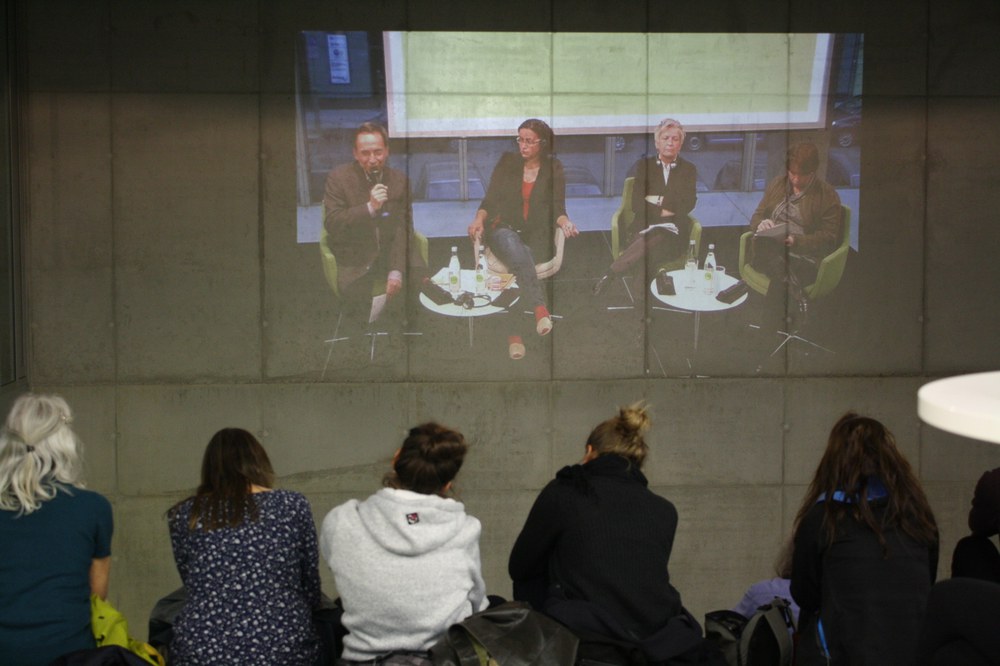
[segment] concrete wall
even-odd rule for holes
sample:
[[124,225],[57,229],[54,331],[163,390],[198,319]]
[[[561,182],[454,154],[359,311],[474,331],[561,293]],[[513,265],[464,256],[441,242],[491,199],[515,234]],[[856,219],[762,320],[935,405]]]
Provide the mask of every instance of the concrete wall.
[[[307,493],[318,519],[336,503],[372,492],[408,425],[434,417],[463,430],[475,444],[460,478],[461,497],[484,524],[482,551],[490,591],[509,595],[505,558],[534,497],[556,469],[579,458],[587,431],[620,404],[647,397],[656,413],[648,475],[654,488],[676,503],[682,518],[670,572],[694,614],[734,604],[751,581],[766,577],[819,457],[830,424],[848,408],[869,413],[890,425],[925,483],[943,532],[943,573],[960,536],[973,484],[983,470],[1000,465],[1000,449],[921,427],[915,412],[915,389],[930,377],[997,368],[1000,294],[998,152],[1000,145],[999,11],[995,2],[861,1],[822,3],[693,1],[407,2],[222,1],[37,0],[19,2],[19,45],[28,59],[27,108],[30,214],[26,237],[31,387],[63,394],[78,412],[77,426],[85,442],[89,484],[113,499],[116,522],[111,594],[141,636],[153,601],[177,585],[163,514],[196,484],[202,448],[217,428],[237,424],[261,435],[285,486]],[[835,327],[841,351],[818,366],[794,361],[768,377],[735,370],[704,377],[650,378],[643,363],[604,363],[606,339],[545,354],[543,363],[512,368],[504,358],[478,360],[474,373],[411,374],[404,364],[320,376],[332,311],[314,245],[296,245],[293,44],[298,29],[446,29],[652,31],[864,31],[866,38],[861,252],[849,267],[860,288]],[[451,340],[429,346],[445,360]],[[324,590],[335,593],[327,571]]]

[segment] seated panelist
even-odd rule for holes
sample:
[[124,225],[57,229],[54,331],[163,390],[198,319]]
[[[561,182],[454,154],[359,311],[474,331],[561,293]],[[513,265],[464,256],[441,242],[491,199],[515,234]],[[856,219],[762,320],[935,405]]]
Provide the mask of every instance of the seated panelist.
[[786,156],[786,173],[775,178],[767,185],[762,199],[750,220],[750,228],[757,233],[753,239],[751,265],[772,279],[771,285],[787,283],[791,297],[802,305],[806,301],[803,288],[814,281],[818,270],[817,262],[836,247],[840,234],[843,215],[839,196],[834,188],[816,176],[819,163],[818,149],[811,143],[797,143],[789,147]]
[[[552,330],[552,321],[537,276],[535,266],[538,259],[546,260],[551,253],[555,226],[561,228],[567,239],[578,235],[579,231],[567,215],[565,201],[565,177],[562,163],[554,156],[554,132],[544,121],[532,118],[520,124],[516,140],[519,152],[503,154],[493,171],[487,192],[467,232],[474,242],[482,239],[515,276],[523,297],[534,311],[537,335],[544,336]],[[512,360],[524,357],[524,346],[520,334],[509,337],[509,350]]]
[[697,174],[695,165],[679,156],[685,137],[684,127],[676,120],[666,117],[658,125],[654,133],[656,156],[641,158],[634,167],[635,177],[631,204],[635,219],[629,230],[629,244],[593,287],[594,295],[600,294],[612,278],[622,275],[648,257],[647,264],[654,268],[665,261],[684,253],[688,243],[692,224],[689,215],[696,203],[696,188]]
[[325,218],[324,225],[329,237],[329,246],[337,261],[339,290],[345,313],[353,323],[367,323],[372,309],[372,296],[377,283],[384,283],[386,296],[391,301],[402,289],[407,267],[408,253],[412,256],[410,266],[422,266],[423,262],[411,241],[413,227],[409,180],[404,172],[388,167],[389,149],[387,132],[380,124],[366,122],[355,130],[353,150],[354,162],[336,167],[327,177],[324,199]]

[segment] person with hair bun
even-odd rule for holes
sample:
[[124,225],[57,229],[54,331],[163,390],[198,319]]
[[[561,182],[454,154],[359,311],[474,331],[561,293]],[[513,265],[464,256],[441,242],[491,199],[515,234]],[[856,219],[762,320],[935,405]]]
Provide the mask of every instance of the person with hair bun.
[[650,449],[644,438],[651,424],[646,407],[639,403],[620,408],[617,415],[599,424],[588,436],[582,463],[564,467],[538,496],[510,555],[509,568],[515,599],[527,601],[585,638],[596,635],[632,644],[642,650],[650,662],[661,662],[702,648],[701,627],[682,606],[680,594],[671,583],[668,566],[679,517],[673,503],[651,491],[641,469]]
[[111,504],[100,494],[84,489],[82,478],[81,445],[71,427],[73,415],[64,399],[55,395],[24,394],[15,401],[0,435],[0,618],[0,662],[6,666],[46,665],[63,654],[96,647],[92,632],[90,595],[107,598],[113,525]]
[[937,573],[939,539],[935,519],[921,485],[890,431],[878,420],[848,412],[833,426],[824,452],[795,521],[791,584],[792,595],[801,608],[795,664],[913,664],[928,595]]
[[454,480],[461,468],[468,448],[462,433],[432,422],[413,427],[393,458],[391,471],[383,478],[384,487],[363,501],[353,499],[331,510],[321,525],[320,549],[333,574],[344,609],[342,623],[349,632],[344,638],[343,662],[370,661],[395,653],[417,653],[411,657],[419,661],[449,626],[488,606],[481,568],[479,542],[481,527],[479,520],[467,514],[464,505],[451,497]]

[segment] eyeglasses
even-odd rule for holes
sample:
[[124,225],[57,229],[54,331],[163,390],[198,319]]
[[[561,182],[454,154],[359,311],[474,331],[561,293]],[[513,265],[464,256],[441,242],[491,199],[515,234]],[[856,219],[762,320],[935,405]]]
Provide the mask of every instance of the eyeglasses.
[[535,146],[543,141],[536,139],[527,139],[520,137],[516,137],[515,142],[520,145]]

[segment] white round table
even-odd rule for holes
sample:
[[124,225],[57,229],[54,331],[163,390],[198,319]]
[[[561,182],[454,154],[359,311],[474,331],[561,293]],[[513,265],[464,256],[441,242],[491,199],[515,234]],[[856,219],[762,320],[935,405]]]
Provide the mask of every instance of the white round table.
[[918,389],[918,415],[924,422],[948,432],[993,443],[1000,444],[1000,370],[952,377],[933,381]]
[[[475,318],[508,311],[509,307],[500,307],[490,304],[502,291],[487,291],[482,295],[475,295],[475,271],[470,269],[461,269],[460,274],[460,292],[467,292],[474,295],[475,308],[467,308],[455,303],[437,304],[421,292],[418,298],[424,307],[431,311],[445,316],[469,319],[469,345],[473,347],[474,339],[474,333],[473,322]],[[447,266],[440,270],[430,279],[448,292],[448,270]],[[507,285],[506,289],[516,287],[516,279]],[[516,298],[511,304],[516,303]]]
[[659,293],[655,279],[651,282],[650,291],[655,298],[662,303],[676,309],[692,312],[694,316],[694,350],[697,351],[700,326],[700,317],[702,312],[713,312],[733,309],[744,303],[748,297],[746,293],[730,303],[723,302],[716,298],[717,293],[737,283],[738,279],[729,275],[722,276],[716,290],[710,294],[704,292],[703,287],[704,271],[700,269],[695,272],[695,285],[689,289],[689,278],[685,269],[679,269],[668,272],[674,283],[676,293],[672,295]]

